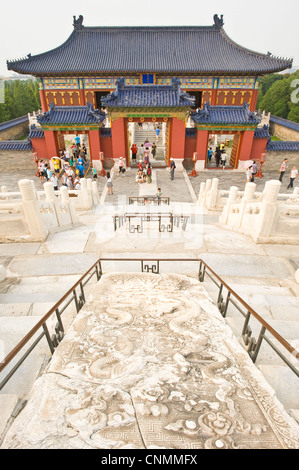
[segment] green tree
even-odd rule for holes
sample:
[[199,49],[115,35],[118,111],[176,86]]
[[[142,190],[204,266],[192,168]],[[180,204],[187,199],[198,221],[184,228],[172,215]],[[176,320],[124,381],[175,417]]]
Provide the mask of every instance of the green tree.
[[9,80],[5,82],[5,102],[0,105],[0,122],[2,122],[22,116],[37,110],[41,108],[41,103],[40,103],[38,82],[34,79],[27,80]]

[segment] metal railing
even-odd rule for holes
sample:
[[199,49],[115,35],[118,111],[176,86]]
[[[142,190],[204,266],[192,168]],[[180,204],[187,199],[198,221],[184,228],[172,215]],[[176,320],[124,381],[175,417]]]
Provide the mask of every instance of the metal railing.
[[169,205],[170,203],[170,197],[162,196],[131,196],[133,197],[129,197],[129,205],[136,203],[143,206],[150,203],[153,203],[153,205],[163,205],[161,204]]
[[173,232],[174,225],[179,228],[181,223],[181,228],[184,232],[186,229],[187,223],[189,219],[189,216],[175,214],[169,213],[147,213],[126,213],[119,215],[120,214],[113,215],[113,221],[114,231],[115,231],[122,226],[129,220],[129,224],[128,229],[130,234],[135,232],[139,233],[143,233],[144,223],[147,222],[158,222],[158,232]]
[[[62,318],[62,314],[71,303],[75,303],[77,314],[86,302],[84,288],[94,275],[98,281],[103,273],[102,262],[141,262],[141,272],[160,274],[161,262],[170,262],[173,268],[173,262],[194,262],[199,265],[198,278],[201,283],[207,275],[218,288],[217,306],[223,317],[227,315],[229,304],[233,304],[245,319],[242,331],[242,336],[245,347],[252,361],[256,362],[263,340],[267,342],[274,351],[299,378],[299,371],[286,356],[273,342],[268,336],[269,333],[275,338],[281,347],[293,356],[298,362],[299,358],[299,352],[295,349],[230,287],[201,259],[195,258],[142,258],[110,258],[104,257],[97,260],[91,267],[64,295],[38,322],[28,333],[9,353],[0,364],[0,373],[4,370],[24,347],[29,346],[26,351],[1,381],[0,390],[3,388],[37,345],[45,337],[48,343],[51,355],[64,337],[64,328]],[[252,337],[252,331],[249,323],[252,316],[258,321],[261,329],[257,340]],[[58,320],[55,326],[55,333],[51,334],[47,326],[47,321],[54,314]],[[27,345],[36,333],[40,333],[30,346]],[[223,296],[224,287],[227,291],[226,300]]]

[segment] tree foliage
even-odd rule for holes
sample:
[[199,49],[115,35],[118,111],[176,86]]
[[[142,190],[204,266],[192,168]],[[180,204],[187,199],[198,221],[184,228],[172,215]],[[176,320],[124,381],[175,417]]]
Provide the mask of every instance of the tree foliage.
[[4,99],[4,103],[0,103],[0,122],[2,122],[26,115],[27,113],[31,113],[41,108],[39,93],[39,86],[37,81],[32,79],[26,80],[9,80],[5,81]]
[[295,122],[299,122],[299,69],[295,73],[289,74],[271,74],[265,77],[261,80],[257,108],[263,110],[279,117],[287,119]]

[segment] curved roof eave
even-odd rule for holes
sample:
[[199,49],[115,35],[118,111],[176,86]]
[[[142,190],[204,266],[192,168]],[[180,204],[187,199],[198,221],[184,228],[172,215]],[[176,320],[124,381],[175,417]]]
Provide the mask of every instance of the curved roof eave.
[[[230,38],[222,27],[218,28],[211,26],[192,26],[119,27],[86,27],[82,26],[79,30],[75,28],[65,42],[52,50],[33,56],[29,55],[25,58],[19,60],[7,61],[8,70],[35,76],[92,75],[99,73],[134,73],[147,72],[217,74],[246,74],[259,75],[282,71],[292,66],[292,60],[279,58],[266,54],[255,52],[239,45]],[[182,34],[188,35],[195,35],[203,50],[202,55],[207,54],[210,62],[206,68],[207,61],[203,61],[193,46],[188,45],[188,52],[184,46],[178,51],[173,49],[171,54],[167,40],[163,35],[164,45],[157,54],[152,53],[153,57],[151,63],[144,64],[141,52],[142,47],[146,47],[146,35],[154,32],[165,35],[171,33],[176,39],[179,47],[182,39]],[[130,56],[126,48],[126,59],[115,53],[121,49],[120,36],[115,42],[111,41],[111,33],[131,35],[137,34],[140,41],[139,46],[131,40],[135,48]],[[206,35],[211,33],[216,45],[224,46],[217,56],[218,48],[213,49],[213,57]],[[98,55],[98,61],[94,69],[92,66],[95,62],[92,54]],[[103,54],[99,59],[98,48],[103,42],[103,47],[99,51]],[[227,66],[223,62],[223,53],[228,62]],[[76,57],[76,53],[78,58],[77,63],[69,57]],[[194,67],[194,57],[197,62],[197,67]],[[248,65],[248,59],[252,59],[252,63]]]

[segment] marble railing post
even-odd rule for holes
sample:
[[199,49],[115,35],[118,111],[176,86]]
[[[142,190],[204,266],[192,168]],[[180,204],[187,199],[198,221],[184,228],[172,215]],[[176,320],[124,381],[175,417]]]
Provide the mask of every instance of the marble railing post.
[[219,218],[219,222],[223,224],[227,224],[230,210],[232,204],[236,202],[238,195],[238,187],[232,186],[230,189],[228,199],[226,204],[223,209],[223,211],[220,217]]
[[254,195],[256,187],[256,184],[252,182],[248,182],[245,186],[244,194],[242,198],[240,203],[239,214],[239,222],[238,226],[241,227],[242,225],[243,217],[246,209],[246,205],[254,200]]
[[211,188],[211,179],[207,179],[206,181],[205,190],[204,201],[204,205],[206,205],[207,199],[207,195]]
[[96,205],[100,204],[99,203],[99,195],[98,190],[97,183],[98,182],[94,181],[92,183],[92,191],[94,203]]
[[75,210],[71,200],[70,201],[69,193],[67,187],[63,186],[60,189],[61,196],[61,200],[62,204],[64,204],[68,206],[71,219],[73,224],[78,223],[78,217]]
[[277,200],[279,192],[281,186],[281,182],[277,180],[271,180],[266,183],[264,191],[264,196],[262,201],[261,208],[258,218],[254,233],[252,233],[252,237],[256,242],[259,237],[270,237],[273,227],[273,226],[277,212]]
[[217,203],[218,193],[218,185],[219,181],[218,178],[214,178],[212,179],[211,188],[208,195],[207,194],[206,203],[208,209],[211,210],[216,207]]
[[41,241],[45,240],[48,233],[44,226],[36,198],[36,195],[32,185],[31,181],[27,179],[23,179],[18,182],[22,198],[24,214],[27,225],[31,234],[30,238],[34,240]]
[[80,208],[86,210],[90,210],[92,207],[92,202],[91,197],[89,193],[87,185],[87,181],[85,178],[81,178],[80,183],[81,181],[81,188],[78,192],[79,204]]
[[206,186],[205,182],[201,182],[200,185],[200,189],[198,197],[197,203],[202,204],[204,203],[205,187]]

